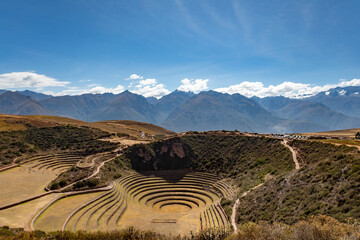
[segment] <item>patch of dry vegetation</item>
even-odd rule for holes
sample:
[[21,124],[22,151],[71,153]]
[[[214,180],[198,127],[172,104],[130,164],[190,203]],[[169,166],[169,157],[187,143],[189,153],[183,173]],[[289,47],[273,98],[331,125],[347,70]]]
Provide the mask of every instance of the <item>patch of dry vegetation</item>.
[[234,135],[206,134],[196,134],[186,135],[181,138],[184,143],[190,146],[193,153],[192,168],[198,171],[211,172],[226,177],[233,178],[240,190],[240,193],[245,192],[250,189],[265,181],[266,176],[276,176],[291,171],[294,167],[291,153],[287,148],[282,145],[280,140],[263,137],[254,137]]
[[360,226],[359,222],[342,223],[328,216],[315,216],[306,221],[301,221],[293,225],[287,225],[279,223],[268,223],[262,222],[258,224],[253,223],[249,223],[242,225],[237,233],[233,234],[225,230],[219,229],[208,229],[195,234],[194,233],[189,236],[167,236],[148,231],[141,231],[134,228],[128,228],[117,231],[107,232],[86,232],[82,231],[76,232],[56,232],[46,233],[41,231],[29,232],[25,232],[21,229],[11,229],[7,227],[0,228],[0,239],[13,240],[17,239],[32,240],[44,239],[49,240],[105,240],[116,239],[131,240],[135,239],[142,240],[191,240],[268,240],[353,240],[360,239]]
[[291,145],[297,149],[299,153],[302,169],[281,175],[267,182],[262,186],[257,189],[252,191],[246,196],[241,199],[241,203],[237,213],[237,222],[238,224],[250,221],[260,221],[281,222],[292,224],[307,217],[307,216],[321,214],[329,215],[344,222],[349,217],[360,220],[360,156],[357,149],[348,147],[309,141],[292,141]]
[[230,240],[298,240],[331,240],[360,239],[360,227],[359,222],[347,223],[341,223],[336,219],[326,216],[321,215],[312,217],[306,221],[304,220],[300,221],[293,225],[289,225],[278,223],[271,223],[261,222],[257,224],[255,223],[249,223],[242,225],[237,233],[227,238]]
[[26,153],[35,153],[37,148],[33,148],[35,147],[29,143],[25,141],[23,131],[13,131],[11,132],[0,132],[0,167],[3,166],[7,165],[12,163],[14,159],[19,157]]
[[340,137],[351,138],[355,138],[356,133],[359,132],[360,132],[360,128],[357,128],[353,129],[347,129],[331,131],[321,132],[306,133],[302,133],[302,135],[308,136],[319,137],[321,136],[326,137]]

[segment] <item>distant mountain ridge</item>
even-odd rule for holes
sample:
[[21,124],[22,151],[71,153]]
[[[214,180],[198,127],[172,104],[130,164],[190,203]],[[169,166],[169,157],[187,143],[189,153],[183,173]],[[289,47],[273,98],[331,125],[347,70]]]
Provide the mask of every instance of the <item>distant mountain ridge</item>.
[[239,94],[228,94],[211,91],[206,91],[196,94],[191,92],[175,91],[159,99],[151,97],[146,98],[128,91],[118,94],[107,93],[103,94],[87,94],[72,96],[60,96],[56,97],[26,90],[14,92],[4,90],[0,90],[0,113],[24,115],[52,115],[72,118],[87,121],[122,120],[132,120],[153,123],[175,131],[231,130],[254,132],[284,133],[325,131],[360,127],[360,87],[347,87],[343,88],[335,88],[308,98],[300,99],[292,99],[284,97],[248,98]]
[[0,112],[2,113],[16,115],[52,115],[56,112],[52,112],[45,108],[39,103],[36,100],[29,97],[16,92],[6,91],[0,95]]
[[307,100],[312,102],[321,103],[335,111],[351,116],[360,118],[360,86],[355,87],[346,87],[342,88],[338,87],[318,94],[314,96],[307,99]]

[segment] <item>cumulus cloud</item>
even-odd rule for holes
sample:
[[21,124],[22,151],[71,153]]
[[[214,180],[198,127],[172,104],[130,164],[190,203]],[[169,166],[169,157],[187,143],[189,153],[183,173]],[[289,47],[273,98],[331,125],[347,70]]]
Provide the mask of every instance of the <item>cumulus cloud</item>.
[[326,91],[332,88],[341,87],[356,86],[360,86],[360,79],[354,79],[350,81],[343,80],[336,84],[327,84],[322,86],[318,86],[310,84],[299,83],[289,82],[284,82],[278,85],[270,85],[266,87],[262,82],[251,82],[245,81],[239,84],[227,87],[215,89],[215,91],[224,93],[233,94],[238,93],[247,97],[257,96],[258,97],[281,96],[292,98],[302,98],[309,97],[315,95],[320,92]]
[[190,91],[196,93],[208,89],[208,88],[207,84],[209,80],[207,79],[199,79],[191,80],[187,78],[186,78],[181,81],[182,84],[177,88],[177,89],[181,91],[189,92]]
[[126,79],[129,80],[138,80],[143,79],[143,76],[136,74],[132,74]]
[[69,82],[63,82],[59,81],[54,78],[46,76],[47,75],[38,74],[34,72],[12,72],[10,73],[0,74],[0,88],[4,88],[8,89],[15,88],[32,88],[55,87],[63,87],[71,83]]
[[116,86],[118,87],[112,88],[107,88],[100,86],[96,86],[88,90],[87,89],[87,93],[98,94],[109,93],[118,94],[126,90],[125,89],[122,85],[120,85]]
[[170,93],[170,91],[165,88],[164,84],[159,84],[156,79],[149,79],[151,78],[147,79],[141,80],[136,83],[133,82],[129,85],[131,86],[135,85],[131,91],[132,92],[137,94],[142,95],[145,97],[154,97],[159,99],[159,98]]
[[146,80],[142,80],[138,83],[141,85],[153,85],[157,83],[157,80],[155,79],[144,79]]

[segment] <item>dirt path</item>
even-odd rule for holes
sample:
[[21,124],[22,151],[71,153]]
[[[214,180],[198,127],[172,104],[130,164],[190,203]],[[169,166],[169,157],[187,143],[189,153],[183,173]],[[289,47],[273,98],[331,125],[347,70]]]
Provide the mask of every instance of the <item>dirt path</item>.
[[237,199],[234,204],[232,209],[231,222],[232,225],[234,229],[234,232],[237,232],[238,228],[237,230],[236,219],[235,221],[236,215],[236,211],[238,207],[240,204],[240,199],[241,198],[246,196],[247,194],[253,190],[254,190],[262,186],[265,183],[260,183],[260,184],[243,193],[241,196],[241,197]]
[[[237,227],[235,219],[236,217],[236,211],[238,207],[240,204],[240,198],[241,198],[246,196],[249,192],[258,188],[264,184],[262,183],[245,192],[241,195],[241,197],[236,200],[234,204],[232,209],[231,222],[234,229],[234,232],[237,232]],[[296,150],[289,145],[286,139],[284,139],[281,143],[291,151],[294,163],[295,163],[295,168],[296,170],[300,169],[300,165],[297,159],[297,154]]]
[[232,225],[234,229],[234,232],[237,232],[238,228],[237,230],[236,219],[235,221],[236,215],[236,211],[238,207],[240,204],[240,199],[237,199],[234,204],[232,209],[231,222]]
[[[80,160],[76,165],[76,167],[83,168],[89,168],[94,166],[95,162],[96,161],[102,157],[104,157],[104,154],[97,156],[92,159],[91,164],[90,164],[86,166],[80,166],[81,162]],[[85,157],[85,162],[87,162],[86,158]],[[93,156],[94,155],[90,155],[89,157]]]
[[296,170],[300,169],[300,165],[297,159],[297,155],[296,150],[289,145],[288,146],[288,142],[285,138],[281,143],[286,147],[292,152],[293,160],[295,164],[295,168]]
[[100,170],[104,165],[106,163],[115,159],[117,157],[114,157],[109,159],[105,161],[104,161],[99,164],[94,172],[89,176],[85,178],[72,183],[68,185],[63,188],[56,190],[59,192],[60,192],[71,187],[77,183],[83,181],[90,179],[98,174]]
[[[70,184],[66,186],[65,187],[58,190],[56,191],[62,191],[66,189],[67,189],[72,186],[78,182],[79,182],[90,179],[98,174],[100,170],[104,165],[106,163],[113,160],[117,157],[121,155],[123,153],[118,153],[120,154],[116,154],[116,156],[109,159],[100,163],[97,167],[95,171],[89,176],[85,178]],[[123,147],[122,150],[123,150],[128,147]]]

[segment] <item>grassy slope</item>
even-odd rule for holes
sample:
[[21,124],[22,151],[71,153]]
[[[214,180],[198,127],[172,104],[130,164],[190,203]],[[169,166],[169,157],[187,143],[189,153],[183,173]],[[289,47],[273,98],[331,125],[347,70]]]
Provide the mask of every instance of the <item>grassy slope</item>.
[[[263,182],[263,186],[251,191],[247,196],[241,198],[241,203],[237,214],[239,223],[263,220],[272,222],[277,221],[292,224],[313,214],[327,214],[343,221],[348,217],[360,218],[360,166],[360,156],[357,149],[345,146],[337,146],[319,142],[294,140],[291,144],[299,153],[299,160],[302,167],[299,171],[294,170],[294,165],[290,151],[281,144],[280,140],[262,137],[252,137],[233,135],[205,133],[201,134],[188,134],[181,137],[181,142],[191,148],[191,168],[197,171],[211,172],[234,179],[235,184],[239,187],[239,195]],[[155,148],[161,148],[162,144],[154,143],[145,147],[135,145],[127,150],[122,158],[118,158],[119,166],[129,168],[132,155],[126,154],[141,148],[143,153],[150,147],[150,155],[160,151]],[[222,202],[225,208],[230,207],[228,200]],[[112,168],[118,169],[113,162]]]
[[101,138],[108,137],[110,134],[97,129],[93,129],[86,127],[62,126],[56,126],[54,127],[45,127],[41,128],[35,127],[30,127],[26,130],[13,131],[9,132],[0,132],[0,166],[8,164],[12,162],[14,158],[19,157],[25,157],[25,156],[38,153],[67,152],[75,153],[83,155],[87,155],[112,150],[116,148],[117,144],[97,140]]
[[[207,172],[211,172],[225,177],[234,179],[235,184],[239,187],[242,193],[264,181],[265,176],[274,176],[291,171],[293,164],[290,151],[281,144],[279,140],[260,137],[250,137],[246,136],[205,133],[203,134],[188,134],[183,136],[152,143],[146,145],[134,145],[126,150],[124,155],[118,158],[118,164],[111,163],[113,169],[119,167],[126,169],[133,167],[142,166],[142,169],[153,166],[155,161],[171,163],[166,165],[174,170],[174,164],[178,163],[179,169],[185,166],[197,171]],[[171,152],[171,145],[177,146],[181,144],[187,153],[184,158],[177,158]],[[148,156],[152,160],[143,160],[144,156]],[[166,153],[163,152],[165,145],[168,150]],[[167,164],[161,164],[157,163],[158,166],[164,166]]]
[[128,129],[133,129],[139,131],[141,131],[147,134],[154,135],[164,135],[162,136],[168,135],[172,135],[175,133],[173,132],[158,126],[151,124],[143,122],[140,122],[128,120],[115,120],[113,121],[101,121],[96,123],[102,124],[100,123],[105,124],[113,126],[117,126],[122,127]]
[[74,119],[52,116],[28,116],[10,115],[0,114],[0,131],[6,131],[25,130],[27,127],[29,125],[37,127],[50,127],[57,126],[70,125],[80,127],[87,126],[85,127],[96,128],[106,132],[113,133],[127,134],[134,138],[140,139],[141,135],[138,131],[143,131],[148,134],[156,136],[157,135],[166,136],[174,134],[173,132],[167,130],[162,128],[155,125],[133,121],[115,121],[93,122],[86,122]]
[[116,137],[115,134],[124,134],[128,136],[132,139],[140,139],[142,134],[138,131],[143,131],[149,135],[146,138],[153,136],[168,136],[174,133],[157,126],[150,124],[131,121],[115,121],[91,123],[67,118],[51,116],[25,116],[0,114],[0,167],[11,163],[14,158],[22,156],[25,154],[32,154],[36,152],[43,151],[51,152],[55,150],[78,151],[86,146],[87,155],[92,152],[98,152],[110,150],[106,147],[109,143],[91,140],[102,138]]
[[349,216],[360,220],[360,156],[357,149],[345,146],[338,146],[318,142],[306,141],[293,141],[291,145],[298,150],[302,168],[298,171],[293,171],[288,174],[284,174],[268,182],[263,186],[253,191],[245,197],[241,199],[241,203],[237,214],[239,223],[264,220],[269,221],[278,221],[288,223],[293,223],[310,215],[324,214],[329,215],[338,219],[344,222]]
[[199,171],[211,172],[235,179],[237,185],[240,189],[240,192],[244,192],[264,181],[264,177],[267,175],[275,176],[289,171],[293,168],[293,164],[290,151],[281,144],[279,140],[262,137],[254,137],[231,135],[194,134],[196,135],[185,135],[182,139],[186,144],[190,145],[194,153],[193,168]]

